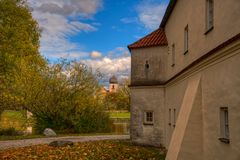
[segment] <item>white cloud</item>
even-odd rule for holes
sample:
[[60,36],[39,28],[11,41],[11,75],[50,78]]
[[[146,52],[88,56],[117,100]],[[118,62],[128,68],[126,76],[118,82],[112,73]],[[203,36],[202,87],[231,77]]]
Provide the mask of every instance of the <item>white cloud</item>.
[[139,21],[143,24],[145,28],[150,29],[154,29],[158,28],[165,12],[167,5],[166,3],[161,3],[160,1],[152,0],[143,0],[137,7],[138,17]]
[[117,74],[115,73],[125,71],[130,69],[130,57],[126,57],[116,58],[112,59],[107,57],[105,57],[99,60],[93,60],[87,59],[89,60],[83,60],[84,63],[88,65],[94,69],[98,69],[99,70],[105,74]]
[[112,58],[122,57],[126,57],[129,56],[130,53],[129,52],[127,48],[123,47],[118,47],[114,49],[113,50],[108,52],[108,56]]
[[145,29],[153,30],[159,27],[161,21],[165,12],[167,6],[167,2],[162,2],[159,0],[141,0],[141,2],[136,6],[137,16],[138,17],[126,17],[121,19],[120,21],[127,24],[131,23],[142,24]]
[[129,77],[130,71],[130,67],[131,59],[130,57],[126,57],[114,58],[112,59],[108,57],[103,57],[105,58],[94,60],[90,59],[86,60],[82,60],[81,62],[87,65],[96,71],[97,70],[101,72],[104,76],[102,82],[105,85],[109,84],[108,83],[109,78],[113,75],[115,75],[119,78],[125,77],[123,78]]
[[48,57],[53,58],[60,59],[58,58],[71,59],[76,59],[87,56],[88,54],[85,52],[71,52],[67,53],[62,53],[48,54]]
[[79,1],[75,0],[50,0],[52,1],[46,0],[37,1],[33,0],[29,0],[30,7],[33,9],[33,17],[37,20],[42,31],[41,38],[41,46],[40,50],[42,54],[48,58],[57,58],[61,55],[69,55],[66,57],[81,57],[87,55],[83,52],[83,47],[77,43],[72,43],[69,39],[70,36],[78,34],[82,32],[90,32],[98,30],[95,28],[101,24],[95,23],[90,24],[84,23],[78,19],[86,19],[86,18],[90,19],[102,6],[102,0],[83,0]]
[[129,77],[131,64],[131,58],[127,49],[123,47],[118,47],[109,52],[109,53],[116,54],[118,55],[108,55],[108,56],[96,59],[89,59],[81,60],[81,62],[87,65],[93,69],[95,71],[97,70],[101,72],[104,76],[102,82],[105,86],[108,85],[108,81],[109,79],[112,75],[116,75],[119,79],[119,80],[124,78]]
[[98,58],[102,57],[102,54],[100,52],[96,51],[92,51],[90,54],[91,58],[95,58],[93,59]]
[[72,16],[77,16],[88,17],[94,14],[101,8],[103,3],[102,0],[49,0],[38,0],[40,1],[33,0],[29,0],[29,3],[35,10],[40,11],[45,13],[47,12],[53,14],[55,14],[67,16],[71,15]]

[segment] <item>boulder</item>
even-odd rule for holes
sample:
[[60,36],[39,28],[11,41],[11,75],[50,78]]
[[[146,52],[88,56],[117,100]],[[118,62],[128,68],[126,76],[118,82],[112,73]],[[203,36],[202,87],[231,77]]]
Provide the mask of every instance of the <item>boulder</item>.
[[58,140],[59,141],[54,141],[50,143],[49,142],[49,146],[56,147],[60,147],[73,146],[73,142],[72,141]]
[[43,133],[44,135],[49,137],[54,136],[56,136],[56,133],[50,128],[46,128]]

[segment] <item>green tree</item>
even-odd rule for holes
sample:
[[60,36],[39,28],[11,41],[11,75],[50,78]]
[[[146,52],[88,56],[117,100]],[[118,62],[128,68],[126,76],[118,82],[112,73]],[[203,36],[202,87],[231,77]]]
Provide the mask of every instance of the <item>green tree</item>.
[[125,79],[121,85],[119,87],[117,91],[117,92],[108,93],[105,98],[105,105],[107,109],[114,110],[130,110],[130,90],[128,86],[130,84],[128,79]]
[[25,100],[24,104],[28,110],[32,112],[36,120],[36,125],[35,127],[38,132],[42,132],[46,128],[52,128],[58,132],[79,132],[83,133],[94,132],[103,132],[108,130],[110,121],[108,115],[104,112],[101,101],[95,96],[99,88],[98,82],[99,74],[93,73],[91,69],[85,65],[77,62],[68,63],[62,62],[63,63],[56,64],[48,68],[40,77],[27,75],[25,76],[19,77],[21,81],[20,84],[24,82],[29,83],[28,88],[24,87],[19,90],[19,92]]
[[[5,109],[16,109],[21,105],[21,101],[15,91],[16,87],[16,82],[18,77],[28,70],[33,70],[37,73],[41,67],[45,67],[46,63],[39,53],[39,41],[40,33],[38,25],[36,21],[32,17],[31,13],[26,5],[25,1],[21,0],[0,0],[0,113]],[[22,69],[26,69],[25,71]]]

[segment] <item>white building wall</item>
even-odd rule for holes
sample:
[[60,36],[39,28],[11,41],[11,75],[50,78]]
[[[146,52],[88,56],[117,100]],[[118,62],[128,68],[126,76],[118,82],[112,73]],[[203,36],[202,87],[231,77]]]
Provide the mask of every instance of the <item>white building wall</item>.
[[[131,136],[131,140],[136,143],[148,145],[158,146],[162,145],[165,146],[165,119],[164,115],[165,111],[164,104],[164,88],[158,87],[133,87],[135,88],[131,88],[131,125],[130,130]],[[153,125],[145,125],[144,122],[144,111],[153,111],[154,115],[154,121]]]
[[[174,67],[171,67],[171,54],[168,54],[167,80],[197,59],[227,40],[240,33],[240,4],[239,0],[214,0],[214,26],[213,30],[206,34],[206,0],[178,0],[175,6],[173,11],[170,16],[165,27],[165,32],[167,37],[169,48],[170,53],[171,53],[171,46],[174,42],[175,45],[176,63]],[[184,29],[188,24],[189,36],[189,49],[188,53],[184,55]]]

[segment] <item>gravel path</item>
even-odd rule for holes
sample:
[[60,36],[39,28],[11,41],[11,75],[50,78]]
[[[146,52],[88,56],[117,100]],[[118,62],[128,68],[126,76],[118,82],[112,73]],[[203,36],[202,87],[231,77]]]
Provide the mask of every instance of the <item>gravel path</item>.
[[0,141],[0,150],[4,150],[5,149],[22,147],[35,145],[42,144],[47,144],[53,141],[58,140],[68,140],[74,142],[83,142],[90,141],[107,140],[123,140],[131,138],[128,136],[130,135],[102,135],[98,136],[71,136],[61,137],[43,138],[38,138],[32,139],[18,140]]

